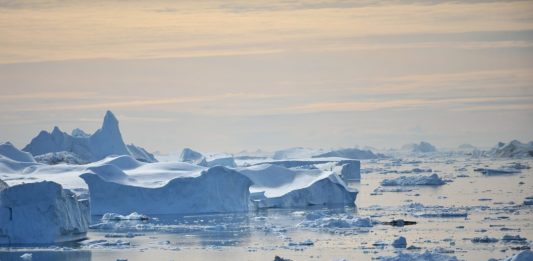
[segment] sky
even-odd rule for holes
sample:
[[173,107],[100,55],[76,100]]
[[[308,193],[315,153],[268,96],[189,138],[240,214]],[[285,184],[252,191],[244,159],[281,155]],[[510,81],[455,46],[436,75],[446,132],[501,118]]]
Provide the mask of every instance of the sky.
[[90,133],[99,128],[106,110],[111,110],[118,118],[124,140],[154,151],[176,153],[186,146],[205,152],[231,152],[279,149],[298,146],[324,149],[359,146],[382,148],[396,148],[411,142],[428,141],[439,147],[452,148],[464,143],[485,147],[493,146],[499,141],[520,140],[524,142],[533,140],[533,1],[307,1],[293,0],[274,1],[12,1],[0,0],[0,141],[11,141],[21,149],[42,130],[51,131],[55,125],[68,132],[78,127]]

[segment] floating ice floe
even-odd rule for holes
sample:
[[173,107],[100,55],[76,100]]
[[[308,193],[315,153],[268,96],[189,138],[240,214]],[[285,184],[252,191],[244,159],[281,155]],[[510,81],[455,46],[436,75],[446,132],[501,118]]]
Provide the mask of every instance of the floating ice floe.
[[128,215],[122,215],[114,213],[106,213],[102,216],[102,220],[105,221],[112,221],[131,220],[147,220],[151,219],[147,216],[143,214],[140,214],[136,212],[134,212]]
[[297,226],[306,228],[327,229],[339,229],[362,228],[368,228],[373,227],[376,222],[368,217],[361,217],[345,214],[341,214],[329,215],[323,212],[312,212],[307,214],[304,221],[303,221]]
[[405,237],[401,236],[400,236],[393,241],[391,245],[395,248],[406,248],[407,244],[407,241]]
[[480,172],[484,175],[491,176],[501,175],[505,175],[518,173],[522,172],[520,170],[512,168],[502,168],[498,169],[488,168],[478,168],[474,170]]
[[497,238],[496,238],[485,236],[481,237],[475,237],[471,239],[471,242],[474,243],[495,243],[499,241]]
[[529,196],[531,197],[526,197],[524,200],[523,204],[527,206],[533,205],[533,196]]
[[36,183],[21,184],[0,189],[0,244],[41,244],[56,243],[79,240],[85,238],[89,223],[90,217],[89,202],[86,200],[78,200],[75,194],[68,190],[64,190],[59,184],[52,182],[40,182]]
[[435,261],[458,261],[457,257],[434,252],[425,251],[424,253],[409,253],[401,252],[399,253],[395,256],[391,256],[379,257],[379,260],[386,261],[430,261],[428,260]]
[[447,183],[436,174],[433,174],[429,176],[403,176],[393,179],[384,179],[381,183],[382,186],[439,186]]

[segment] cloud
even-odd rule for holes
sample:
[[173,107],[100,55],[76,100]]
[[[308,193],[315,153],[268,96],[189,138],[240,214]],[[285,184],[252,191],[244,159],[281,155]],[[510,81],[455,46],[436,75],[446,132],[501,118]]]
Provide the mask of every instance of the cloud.
[[[141,2],[129,2],[111,1],[102,3],[82,2],[65,3],[52,1],[48,4],[28,4],[0,7],[0,47],[0,64],[12,63],[82,59],[131,59],[254,55],[301,51],[358,51],[403,48],[531,48],[531,38],[520,36],[533,29],[532,19],[533,5],[529,2],[444,2],[436,4],[415,1],[371,4],[349,3],[335,1],[299,2],[292,4],[277,2],[272,9],[269,0],[248,6],[260,6],[259,10],[248,12],[235,12],[231,10],[248,8],[230,8],[207,2],[152,2],[148,5]],[[473,40],[460,34],[472,32],[477,35],[485,31],[525,31],[514,38]],[[428,35],[428,39],[415,42],[401,41],[416,35]],[[447,36],[458,41],[453,42],[443,41]]]

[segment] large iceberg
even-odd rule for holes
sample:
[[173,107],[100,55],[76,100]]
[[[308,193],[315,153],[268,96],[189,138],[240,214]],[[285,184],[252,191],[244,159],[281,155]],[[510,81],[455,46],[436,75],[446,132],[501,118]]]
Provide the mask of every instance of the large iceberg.
[[77,196],[69,190],[65,190],[56,182],[40,182],[16,185],[11,187],[7,187],[4,182],[0,187],[0,244],[40,244],[55,243],[79,240],[85,238],[89,223],[90,218],[89,203],[87,200],[78,200]]
[[[55,127],[51,133],[42,130],[23,150],[28,152],[35,156],[51,153],[68,152],[70,157],[78,158],[83,161],[88,162],[92,162],[100,160],[110,155],[129,155],[133,156],[139,160],[147,162],[152,162],[156,161],[154,157],[143,149],[133,145],[126,146],[122,138],[119,128],[118,121],[110,111],[107,111],[101,128],[97,130],[94,134],[88,135],[76,128],[71,135],[68,134]],[[52,154],[46,158],[54,157],[59,158]]]
[[199,152],[193,150],[189,148],[184,148],[181,153],[179,159],[179,161],[183,162],[187,162],[193,164],[204,166],[207,166],[207,162],[205,157]]
[[415,143],[411,144],[407,144],[403,146],[402,145],[402,150],[406,150],[411,152],[414,153],[428,153],[435,152],[437,151],[436,147],[429,143],[424,141],[422,141],[418,144]]
[[[149,183],[153,179],[152,175],[138,176],[128,176],[117,168],[109,167],[105,169],[92,169],[91,172],[80,175],[89,186],[92,214],[101,214],[111,212],[121,214],[128,214],[134,212],[139,212],[147,214],[186,214],[232,212],[238,212],[247,211],[249,206],[249,188],[252,184],[250,179],[233,170],[220,166],[201,171],[186,172],[168,180],[166,184],[160,186],[160,183]],[[165,173],[155,173],[158,179],[162,178]],[[175,170],[172,174],[177,175]]]
[[321,154],[313,156],[313,158],[322,157],[340,157],[350,159],[375,159],[379,157],[372,152],[373,151],[367,150],[362,150],[355,148],[348,148],[346,149],[342,149],[336,150]]
[[347,187],[337,174],[329,171],[324,171],[317,169],[289,169],[281,166],[268,164],[263,164],[240,169],[238,170],[253,181],[253,185],[250,189],[252,202],[256,208],[271,208],[302,207],[316,205],[342,205],[353,206],[357,195],[357,191],[349,189]]
[[21,151],[14,146],[14,145],[9,142],[4,142],[6,143],[0,144],[0,156],[1,156],[5,157],[14,161],[23,162],[35,162],[35,160],[31,154],[27,152]]
[[522,158],[533,157],[533,141],[528,143],[522,143],[516,140],[514,140],[506,144],[501,142],[494,148],[488,152],[488,155],[493,157],[508,158]]

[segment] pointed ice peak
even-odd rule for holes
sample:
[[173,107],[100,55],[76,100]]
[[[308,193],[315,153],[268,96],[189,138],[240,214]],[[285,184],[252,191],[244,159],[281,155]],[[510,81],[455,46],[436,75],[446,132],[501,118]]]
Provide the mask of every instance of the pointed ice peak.
[[58,128],[60,127],[55,126],[54,127],[51,134],[55,136],[56,135],[61,135],[62,133],[62,131]]
[[102,129],[107,129],[118,128],[118,121],[112,112],[108,110],[105,115],[102,127]]

